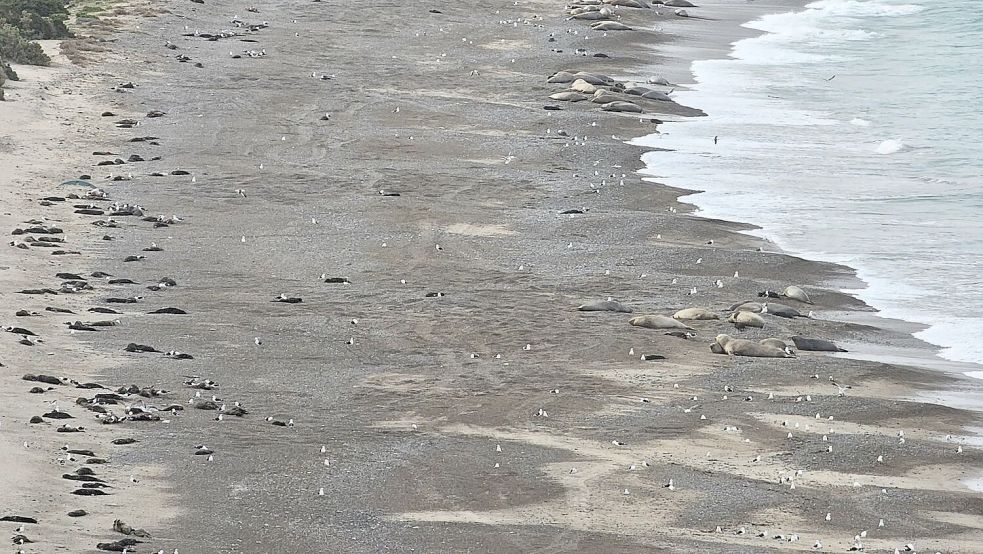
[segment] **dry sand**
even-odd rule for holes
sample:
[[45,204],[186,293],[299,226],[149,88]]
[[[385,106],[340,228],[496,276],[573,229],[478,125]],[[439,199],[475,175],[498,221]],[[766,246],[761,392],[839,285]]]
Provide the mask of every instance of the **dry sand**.
[[[667,9],[615,9],[634,31],[587,33],[589,22],[568,20],[560,1],[388,3],[368,6],[332,1],[265,0],[251,3],[160,1],[158,17],[122,17],[99,61],[81,69],[58,57],[52,69],[24,70],[0,107],[0,224],[11,231],[38,217],[65,230],[65,256],[40,247],[0,250],[4,324],[31,329],[45,342],[25,347],[16,334],[0,333],[0,511],[39,519],[25,526],[25,552],[87,552],[124,536],[111,529],[116,517],[152,533],[139,552],[767,552],[848,549],[862,530],[867,551],[891,551],[910,543],[920,551],[979,552],[983,539],[983,500],[965,482],[978,476],[983,454],[966,435],[979,413],[916,400],[920,395],[977,394],[975,385],[946,372],[804,352],[789,360],[712,355],[708,343],[720,332],[752,339],[806,335],[851,343],[924,349],[924,345],[897,329],[823,319],[825,315],[871,311],[836,289],[855,278],[851,269],[792,258],[741,232],[743,225],[695,218],[677,199],[684,191],[639,180],[640,150],[623,142],[658,129],[653,122],[698,113],[674,103],[643,101],[644,115],[602,113],[596,104],[555,102],[546,97],[566,87],[544,82],[558,69],[594,71],[628,82],[659,74],[685,84],[689,59],[725,53],[728,42],[747,33],[737,24],[793,2],[711,2],[682,20]],[[792,283],[805,287],[815,305],[779,300],[818,317],[788,320],[766,315],[765,329],[738,331],[722,320],[692,322],[698,337],[686,340],[626,324],[630,314],[575,311],[581,303],[613,297],[642,315],[701,305],[716,310]],[[170,391],[149,399],[131,395],[110,410],[181,403],[186,409],[150,422],[100,423],[74,399],[96,393],[66,384],[32,395],[25,373]],[[163,227],[134,216],[115,216],[117,229],[91,224],[107,217],[72,213],[77,200],[40,205],[39,198],[87,191],[57,183],[86,174],[116,202],[140,204],[149,215],[183,220]],[[62,479],[86,460],[60,448],[92,449],[110,463],[89,466],[111,487],[99,498],[71,495],[82,484]],[[93,290],[51,295],[20,295],[21,289],[61,287],[54,273],[96,271],[137,282],[124,286],[89,277]],[[84,433],[56,433],[63,421],[28,424],[56,403]],[[250,412],[241,418],[193,408],[214,394],[230,409],[237,400]],[[122,350],[130,342],[193,354],[188,361]],[[65,322],[113,319],[122,325],[69,334]],[[183,384],[189,375],[215,380],[219,388],[199,391]],[[136,154],[149,161],[102,167],[94,164]],[[210,42],[199,35],[225,29],[240,35]],[[107,297],[144,296],[134,304],[106,304]],[[161,307],[182,308],[187,315],[146,315]],[[93,306],[114,306],[122,315],[89,314]],[[233,18],[270,27],[247,33]],[[280,293],[304,299],[296,304],[270,302]],[[178,286],[147,291],[166,275]],[[349,278],[350,284],[325,284],[320,275]],[[46,305],[72,309],[78,316],[45,312]],[[199,444],[214,450],[214,459],[193,455]],[[113,125],[126,117],[140,122],[130,129]],[[110,442],[121,436],[140,441],[123,447]],[[665,360],[640,362],[641,354],[660,354]]]

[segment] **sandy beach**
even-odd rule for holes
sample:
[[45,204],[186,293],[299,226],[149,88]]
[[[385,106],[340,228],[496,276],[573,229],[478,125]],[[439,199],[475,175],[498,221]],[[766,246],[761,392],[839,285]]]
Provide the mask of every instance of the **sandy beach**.
[[[631,30],[591,31],[592,20],[571,19],[564,3],[541,0],[357,4],[330,0],[184,1],[138,2],[114,24],[76,30],[109,41],[81,67],[55,52],[51,68],[16,67],[23,80],[5,85],[6,102],[0,102],[0,225],[13,234],[0,253],[1,325],[18,328],[0,335],[0,517],[21,516],[37,523],[0,522],[30,541],[14,552],[334,552],[670,552],[902,551],[972,553],[983,545],[983,494],[969,487],[983,469],[979,411],[945,405],[945,398],[980,395],[979,386],[953,372],[795,349],[795,357],[750,357],[711,353],[717,334],[750,340],[803,336],[855,347],[927,349],[903,329],[877,325],[870,307],[838,291],[857,282],[852,269],[788,256],[738,224],[699,218],[676,198],[688,192],[640,179],[642,149],[626,141],[657,131],[661,121],[700,116],[697,108],[620,92],[635,83],[661,93],[687,85],[691,60],[726,54],[728,43],[751,32],[741,22],[802,3],[712,1],[679,17],[674,8],[614,6],[609,19]],[[642,108],[643,114],[602,111],[600,103],[551,99],[573,84],[546,82],[560,70],[601,76],[611,97]],[[812,318],[759,314],[765,327],[737,329],[725,319],[742,300],[784,305]],[[720,319],[680,321],[692,329],[655,329],[628,325],[633,316],[672,314],[689,307],[707,308]],[[801,286],[812,303],[757,294]],[[632,313],[576,309],[609,298]],[[150,535],[121,534],[116,519]],[[85,176],[95,188],[61,183]],[[53,375],[55,382],[27,381],[24,376]]]

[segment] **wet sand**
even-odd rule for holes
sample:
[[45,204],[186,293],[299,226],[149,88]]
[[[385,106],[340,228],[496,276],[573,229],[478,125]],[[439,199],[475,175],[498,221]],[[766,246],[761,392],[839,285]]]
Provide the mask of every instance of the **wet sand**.
[[[871,310],[835,289],[855,278],[850,269],[786,256],[731,223],[699,219],[675,199],[686,191],[644,182],[636,175],[642,150],[624,142],[659,128],[649,120],[692,116],[696,109],[640,99],[645,115],[602,113],[594,103],[549,100],[567,86],[545,82],[558,69],[592,71],[630,82],[658,75],[685,83],[690,57],[718,51],[746,31],[736,27],[769,5],[692,8],[686,20],[665,9],[616,9],[631,31],[587,33],[589,22],[567,20],[561,2],[355,6],[339,2],[262,1],[251,4],[207,0],[205,4],[162,2],[169,14],[123,21],[102,61],[81,69],[59,64],[15,86],[0,109],[23,115],[0,133],[4,229],[44,216],[64,230],[66,255],[38,246],[2,250],[4,324],[31,329],[46,342],[25,347],[16,334],[0,333],[0,430],[4,513],[35,517],[25,552],[86,551],[125,537],[111,529],[116,517],[151,533],[137,551],[313,552],[755,552],[851,548],[861,530],[867,552],[915,546],[921,551],[972,552],[983,539],[983,501],[963,481],[977,476],[983,453],[961,439],[980,414],[912,399],[920,394],[973,393],[973,383],[945,372],[803,352],[790,360],[712,355],[708,345],[719,332],[746,338],[805,336],[909,348],[925,347],[903,331],[824,319],[824,313]],[[787,320],[765,314],[765,329],[739,331],[722,320],[690,322],[698,337],[682,339],[626,324],[631,316],[698,306],[717,310],[791,284],[805,287],[815,304],[776,300],[817,316]],[[151,398],[130,395],[108,409],[179,404],[186,409],[153,413],[161,420],[102,424],[74,399],[100,392],[64,385],[33,395],[24,373],[167,391]],[[105,497],[74,496],[77,482],[61,479],[85,460],[66,460],[64,446],[91,449],[110,463],[88,465],[111,487]],[[106,207],[113,202],[140,204],[148,217],[112,216],[118,227],[92,225],[111,216],[74,214],[73,203]],[[88,173],[109,199],[38,203],[44,196],[86,195],[86,189],[57,184]],[[24,289],[62,286],[55,272],[78,272],[94,289],[55,295],[19,295]],[[634,313],[577,312],[577,305],[612,297]],[[69,334],[64,322],[118,319],[121,325]],[[76,419],[27,423],[51,408],[54,401]],[[250,412],[242,417],[201,408],[213,394],[229,413],[237,401]],[[211,391],[186,386],[191,375],[218,383]],[[159,353],[125,352],[128,343],[154,346]],[[199,36],[225,29],[238,35],[211,41]],[[98,166],[134,154],[148,161]],[[112,285],[95,270],[137,283]],[[86,427],[83,433],[55,432],[64,423]],[[131,304],[109,304],[107,298],[144,297]],[[86,312],[94,306],[113,307],[120,315]],[[46,305],[72,309],[77,315],[45,312]],[[161,353],[177,350],[194,359],[172,359]],[[188,313],[148,315],[165,306]],[[167,276],[177,285],[147,290]],[[302,303],[271,302],[282,293]]]

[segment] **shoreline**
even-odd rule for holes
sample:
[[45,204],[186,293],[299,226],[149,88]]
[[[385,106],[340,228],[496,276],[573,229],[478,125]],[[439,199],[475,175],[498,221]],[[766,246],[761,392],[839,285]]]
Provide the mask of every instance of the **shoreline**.
[[[933,372],[802,352],[798,359],[772,360],[711,355],[706,341],[726,325],[695,321],[699,340],[681,340],[626,325],[627,316],[573,311],[575,305],[612,295],[641,313],[668,313],[688,305],[722,306],[777,283],[801,283],[823,310],[864,310],[855,298],[821,286],[846,274],[844,267],[754,250],[760,241],[740,234],[741,225],[684,215],[678,189],[616,177],[640,169],[639,147],[621,145],[642,123],[545,98],[562,87],[542,83],[555,65],[626,75],[645,70],[626,51],[657,35],[648,31],[582,40],[562,31],[586,25],[561,19],[559,3],[465,9],[441,2],[437,14],[402,5],[376,17],[413,22],[389,38],[331,3],[259,2],[257,21],[289,6],[300,22],[276,21],[252,35],[269,58],[228,60],[227,46],[181,36],[184,20],[208,30],[222,27],[235,3],[217,0],[200,7],[170,2],[152,32],[118,32],[133,59],[112,69],[97,65],[101,81],[87,120],[99,127],[102,109],[141,121],[134,129],[89,132],[85,148],[162,159],[126,165],[133,179],[105,183],[111,199],[184,219],[160,229],[128,217],[111,241],[78,244],[84,253],[70,270],[103,271],[149,283],[165,274],[178,282],[171,291],[105,287],[73,298],[80,308],[110,293],[146,295],[109,332],[50,336],[50,348],[92,352],[85,362],[107,384],[137,383],[172,390],[153,403],[199,401],[182,382],[188,374],[216,380],[222,402],[241,401],[250,414],[215,422],[215,410],[183,409],[168,423],[104,425],[85,438],[97,442],[120,433],[140,437],[140,447],[109,461],[116,496],[80,535],[66,535],[52,509],[41,509],[40,550],[57,543],[81,551],[112,537],[112,512],[156,514],[130,523],[151,532],[150,546],[185,551],[203,543],[227,551],[603,551],[809,551],[816,539],[832,550],[849,546],[857,524],[872,528],[884,516],[890,529],[864,542],[881,549],[917,539],[920,547],[967,553],[983,534],[977,498],[959,484],[983,455],[967,443],[960,459],[954,452],[962,428],[980,424],[977,414],[897,398],[898,391],[938,390],[957,381]],[[65,373],[71,358],[22,360],[11,340],[0,349],[5,389],[2,432],[40,408],[22,393],[18,375],[38,366]],[[905,345],[901,332],[841,322],[768,319],[767,333],[743,332],[753,338],[797,332]],[[24,475],[58,503],[58,478],[10,459],[22,471],[14,510],[31,510]],[[611,58],[555,58],[541,42],[549,28],[568,52],[578,45],[610,53]],[[188,361],[119,352],[127,341],[195,354]],[[45,283],[61,262],[24,272],[24,286]],[[316,34],[325,21],[365,42],[355,44]],[[71,239],[103,234],[80,216],[72,216]],[[147,316],[147,310],[165,305],[187,309],[188,315]],[[854,389],[838,397],[824,376],[835,375]],[[60,436],[21,429],[55,451]],[[752,538],[764,527],[802,541]],[[666,363],[639,362],[629,351],[666,355]],[[112,82],[137,82],[131,93],[103,92]],[[195,443],[215,450],[212,463],[193,455]],[[304,298],[296,306],[269,302],[281,293]],[[822,432],[833,436],[834,455],[820,454]],[[350,285],[325,285],[318,274],[350,278]],[[742,274],[717,290],[711,282],[736,270]],[[917,513],[899,512],[899,498],[923,506]],[[71,167],[103,175],[80,155]],[[2,295],[18,308],[29,305],[6,288]],[[124,142],[150,133],[160,145]],[[887,453],[885,465],[871,465],[875,450]],[[648,21],[641,12],[626,12],[625,21]],[[329,79],[307,79],[312,65]],[[148,177],[179,168],[188,175]],[[542,111],[543,103],[564,104],[560,111]],[[894,444],[901,429],[909,439],[903,448]],[[557,215],[580,205],[587,214]],[[74,176],[41,163],[53,175]],[[142,253],[153,242],[163,251]]]
[[[708,192],[697,187],[685,186],[680,189],[690,191],[680,198],[681,202],[693,205],[695,214],[701,217],[748,225],[748,229],[740,232],[767,242],[777,251],[819,262],[840,265],[851,270],[860,286],[843,285],[839,291],[854,297],[870,307],[879,314],[891,311],[892,315],[877,315],[879,322],[859,313],[864,323],[893,330],[907,329],[922,346],[914,346],[892,352],[885,351],[883,360],[904,365],[926,363],[929,367],[951,372],[957,371],[972,379],[981,379],[971,374],[983,375],[983,362],[947,357],[945,351],[954,347],[952,343],[936,342],[918,334],[934,329],[938,330],[942,323],[926,323],[923,318],[916,315],[896,313],[904,310],[903,306],[884,306],[885,300],[879,301],[864,292],[875,285],[870,279],[860,275],[868,270],[863,267],[852,267],[848,261],[838,260],[811,252],[798,250],[793,247],[780,245],[776,237],[777,230],[764,228],[758,224],[709,213],[702,215],[707,209],[700,201],[699,196]],[[746,31],[734,40],[752,39],[772,34],[747,25],[759,20],[764,13],[778,13],[782,10],[769,9],[764,11],[751,10],[753,16],[739,25]],[[718,56],[707,55],[698,58],[693,62],[728,60],[733,52],[733,42],[725,53]],[[808,3],[803,1],[787,3],[789,11],[804,8]],[[926,360],[926,356],[915,353],[916,349],[931,350],[931,356],[938,361]],[[877,353],[865,351],[863,359],[877,361]],[[643,145],[646,135],[632,140],[632,144]],[[667,123],[686,123],[690,118],[681,118]],[[673,52],[686,51],[686,46],[672,48]],[[662,177],[651,177],[652,182],[661,182]],[[688,88],[694,84],[691,78],[684,86]],[[711,120],[714,114],[707,114]],[[702,109],[699,105],[693,108]]]

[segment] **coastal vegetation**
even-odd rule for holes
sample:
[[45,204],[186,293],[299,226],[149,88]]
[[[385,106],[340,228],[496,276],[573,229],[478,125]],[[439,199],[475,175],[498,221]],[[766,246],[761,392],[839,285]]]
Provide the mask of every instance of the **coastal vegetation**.
[[69,15],[66,2],[62,0],[0,0],[0,58],[9,63],[19,63],[33,65],[49,65],[50,59],[35,40],[66,38],[72,36],[66,25]]

